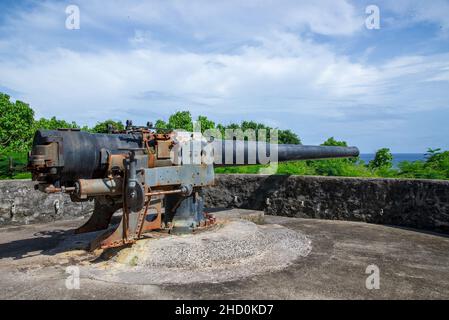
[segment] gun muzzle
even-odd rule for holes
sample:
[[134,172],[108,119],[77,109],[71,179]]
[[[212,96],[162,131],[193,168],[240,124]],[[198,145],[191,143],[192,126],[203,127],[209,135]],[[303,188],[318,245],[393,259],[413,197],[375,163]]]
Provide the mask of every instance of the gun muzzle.
[[265,164],[273,162],[280,162],[298,160],[307,160],[333,158],[358,157],[359,151],[357,147],[327,146],[293,145],[295,144],[271,144],[264,142],[232,140],[218,141],[214,143],[214,164],[217,166],[228,166],[258,164]]

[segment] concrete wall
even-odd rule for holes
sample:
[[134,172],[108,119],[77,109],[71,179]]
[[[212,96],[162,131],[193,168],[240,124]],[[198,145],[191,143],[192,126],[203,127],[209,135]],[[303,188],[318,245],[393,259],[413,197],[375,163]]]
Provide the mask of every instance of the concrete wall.
[[[217,175],[215,187],[205,189],[205,199],[207,207],[235,207],[262,210],[269,214],[297,217],[347,220],[396,225],[431,230],[449,233],[449,181],[420,180],[375,179],[299,176],[233,175]],[[0,181],[0,224],[16,224],[65,219],[89,215],[93,208],[93,202],[73,203],[68,196],[60,194],[47,195],[34,190],[34,183],[28,180]]]
[[206,192],[206,202],[208,206],[217,207],[230,207],[251,208],[264,211],[268,214],[308,218],[360,221],[381,224],[388,224],[436,231],[449,233],[449,181],[425,180],[350,178],[334,177],[292,176],[241,175],[217,175],[216,186]]
[[77,203],[73,203],[67,195],[61,194],[47,194],[34,190],[35,182],[28,180],[2,180],[0,183],[0,225],[24,224],[74,218],[89,215],[93,209],[93,202]]

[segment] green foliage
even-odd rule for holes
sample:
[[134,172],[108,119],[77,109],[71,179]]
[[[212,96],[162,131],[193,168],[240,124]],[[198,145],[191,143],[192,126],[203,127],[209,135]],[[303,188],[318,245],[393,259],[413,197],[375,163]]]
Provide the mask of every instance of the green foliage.
[[[267,136],[266,141],[270,141],[270,132],[273,128],[270,127],[263,124],[252,121],[242,121],[241,124],[233,123],[227,125],[217,124],[216,128],[221,131],[223,137],[225,137],[225,129],[237,130],[241,130],[244,132],[247,130],[254,130],[257,141],[258,139],[259,130],[266,130],[266,134]],[[278,129],[278,143],[283,144],[301,144],[301,140],[297,135],[290,130],[282,130]]]
[[[337,176],[375,177],[375,175],[363,165],[355,165],[348,162],[342,162],[337,159],[335,161],[329,160],[316,160],[312,162],[306,161],[291,161],[279,163],[276,174],[299,175],[314,175]],[[259,173],[259,170],[268,166],[256,165],[250,166],[220,167],[215,169],[215,173]]]
[[396,169],[388,167],[381,167],[377,169],[371,169],[371,173],[372,172],[374,176],[386,178],[395,178],[399,177],[399,171]]
[[336,139],[333,137],[329,137],[325,142],[320,145],[325,146],[339,146],[348,147],[347,142],[343,141],[334,140]]
[[393,157],[391,153],[389,148],[381,148],[376,152],[375,157],[372,161],[370,161],[368,166],[373,169],[378,169],[382,168],[387,169],[392,167],[393,165]]
[[290,161],[286,162],[278,163],[278,167],[277,174],[296,175],[315,175],[316,173],[313,167],[308,166],[306,162],[302,161]]
[[155,128],[168,129],[168,124],[164,121],[160,119],[156,121],[155,124]]
[[0,152],[11,151],[25,151],[29,149],[34,132],[34,111],[25,103],[18,100],[15,102],[10,102],[10,96],[0,93]]
[[247,130],[251,129],[255,131],[257,131],[263,129],[268,130],[272,129],[272,128],[261,123],[257,123],[253,121],[242,121],[239,127],[244,131]]
[[367,177],[371,177],[375,175],[363,165],[361,165],[352,163],[349,159],[326,159],[324,160],[318,160],[310,161],[309,165],[313,167],[317,175],[330,176],[350,176]]
[[423,161],[416,161],[412,162],[404,161],[398,164],[398,166],[400,170],[400,176],[406,178],[421,178],[436,179],[439,174],[433,170],[428,170],[430,169],[426,167],[426,163]]
[[300,138],[295,133],[288,129],[286,130],[280,130],[278,131],[278,135],[279,143],[284,144],[302,144]]
[[434,179],[449,179],[449,151],[441,152],[441,149],[430,149],[429,147],[426,157],[426,161],[418,161],[410,162],[404,161],[399,164],[399,177],[411,178]]
[[[401,162],[396,169],[392,167],[392,156],[389,148],[382,148],[376,152],[375,158],[367,165],[358,158],[332,159],[301,161],[294,161],[279,163],[277,173],[286,174],[368,177],[392,177],[434,179],[449,179],[449,151],[443,151],[439,149],[428,149],[425,161]],[[74,122],[69,122],[53,117],[49,119],[43,118],[34,121],[34,113],[27,103],[19,101],[12,102],[8,95],[0,93],[0,179],[11,178],[29,178],[30,174],[22,170],[27,162],[27,152],[30,148],[35,130],[42,129],[75,128],[80,127]],[[227,125],[217,124],[204,116],[199,116],[196,120],[200,122],[202,131],[215,128],[221,132],[224,138],[225,129],[255,130],[257,138],[257,130],[266,129],[268,134],[271,127],[252,121],[243,121],[239,124],[233,123]],[[155,124],[155,128],[166,129],[182,129],[193,132],[193,121],[189,111],[179,111],[169,117],[168,122],[157,120]],[[259,173],[260,169],[268,166],[254,165],[248,166],[221,167],[214,169],[218,173]],[[97,123],[92,129],[84,125],[81,130],[100,133],[108,133],[108,124],[112,124],[116,130],[124,130],[123,123],[111,120]],[[301,144],[300,138],[290,130],[278,130],[278,142],[284,144]],[[339,141],[332,137],[323,142],[322,146],[347,146],[346,141]],[[13,158],[13,171],[10,167],[10,158]]]
[[155,122],[154,127],[155,127],[157,132],[160,133],[162,133],[166,131],[166,129],[169,129],[168,123],[160,119]]
[[216,126],[216,130],[217,128],[221,133],[222,137],[224,137],[226,127],[225,126],[221,124],[217,124]]
[[[348,164],[352,160],[344,158],[346,159],[333,159],[313,160],[307,161],[308,165],[312,167],[317,175],[332,176],[343,176],[346,174],[343,174],[349,170]],[[334,137],[330,137],[320,145],[325,146],[339,146],[346,147],[348,144],[344,141],[337,141]]]
[[236,174],[255,174],[259,173],[259,169],[265,166],[257,165],[248,165],[246,166],[237,166],[223,167],[219,167],[215,168],[215,172],[217,173]]
[[[27,152],[9,152],[0,154],[0,179],[22,179],[31,178],[31,174],[24,171],[28,159]],[[11,171],[10,164],[10,157],[12,159],[12,163],[13,167]]]
[[[220,131],[222,137],[226,139],[226,129],[237,130],[242,130],[243,134],[247,130],[254,130],[256,141],[258,136],[258,131],[263,129],[266,130],[267,138],[268,142],[270,139],[270,131],[272,128],[263,124],[252,121],[242,121],[240,124],[236,123],[231,123],[227,125],[217,124],[205,116],[200,115],[197,119],[201,126],[201,133],[208,129],[216,129]],[[155,128],[168,129],[183,129],[189,131],[193,131],[193,124],[190,112],[186,111],[178,111],[170,117],[168,123],[162,120],[157,120],[155,124]],[[295,133],[290,130],[278,130],[278,142],[282,144],[301,144],[301,140]]]
[[55,130],[61,128],[78,128],[78,125],[74,122],[70,123],[64,120],[60,120],[56,119],[57,118],[53,116],[53,117],[49,119],[43,118],[38,119],[40,120],[35,121],[34,128],[35,130],[42,129]]
[[168,128],[171,129],[178,129],[178,130],[182,129],[191,132],[193,131],[193,124],[191,115],[189,111],[179,111],[169,117]]
[[94,133],[108,133],[108,126],[111,125],[112,125],[113,130],[124,130],[125,128],[122,122],[120,121],[114,121],[110,119],[107,120],[102,122],[98,122],[93,128],[88,131],[90,131]]
[[200,125],[201,127],[201,131],[203,134],[205,130],[207,130],[214,129],[215,127],[215,122],[214,122],[210,120],[205,116],[198,116],[197,121]]
[[431,149],[429,148],[427,153],[426,156],[427,160],[426,161],[427,166],[435,170],[445,172],[447,177],[449,166],[449,151],[447,151],[441,152],[441,149]]
[[[160,119],[155,122],[155,127],[159,129],[184,130],[191,132],[194,130],[192,117],[190,111],[178,111],[170,116],[168,123]],[[201,131],[204,132],[204,130],[213,128],[215,127],[215,123],[204,116],[199,116],[198,119],[201,125]]]

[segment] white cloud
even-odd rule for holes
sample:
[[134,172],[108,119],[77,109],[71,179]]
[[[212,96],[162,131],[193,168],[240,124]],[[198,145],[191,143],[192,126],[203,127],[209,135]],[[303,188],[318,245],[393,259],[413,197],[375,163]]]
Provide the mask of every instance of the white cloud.
[[[206,0],[188,1],[154,1],[130,0],[124,5],[122,1],[110,1],[106,4],[99,0],[85,0],[76,2],[80,9],[81,17],[81,28],[87,29],[91,32],[99,31],[110,36],[118,34],[131,25],[138,29],[154,29],[191,40],[214,42],[226,42],[245,41],[257,36],[262,36],[273,30],[282,31],[288,30],[298,33],[309,31],[324,35],[350,35],[362,29],[364,12],[354,8],[347,0],[338,1],[328,0],[304,0],[299,3],[295,0],[275,1],[271,0],[247,1],[232,0],[219,2]],[[32,35],[38,33],[41,38],[52,36],[60,38],[66,35],[64,28],[66,3],[51,1],[38,2],[32,1],[30,6],[25,6],[19,11],[8,14],[0,31],[19,34],[22,39],[33,41]],[[177,39],[164,39],[169,42]]]
[[[95,53],[82,53],[60,48],[44,52],[28,52],[26,58],[18,64],[13,61],[1,62],[2,85],[22,92],[25,100],[29,101],[42,114],[48,116],[56,113],[68,118],[87,120],[93,117],[104,118],[107,112],[113,117],[123,113],[118,109],[130,107],[143,110],[151,103],[177,108],[186,103],[192,111],[208,109],[212,114],[267,111],[277,107],[284,112],[303,114],[342,115],[356,107],[365,108],[395,106],[400,113],[441,107],[437,99],[415,93],[406,97],[398,95],[397,92],[418,90],[424,81],[443,80],[449,60],[449,55],[418,56],[400,57],[376,67],[350,61],[347,57],[335,54],[331,47],[315,43],[287,33],[275,33],[260,39],[257,45],[245,45],[237,54],[214,53],[169,52],[150,48],[117,51],[105,50]],[[435,87],[441,97],[448,97],[442,88]]]
[[[0,87],[14,89],[22,100],[29,102],[41,117],[56,115],[61,118],[91,124],[101,119],[148,118],[157,117],[180,108],[221,118],[242,119],[245,113],[255,117],[269,116],[271,123],[279,123],[278,112],[297,118],[344,120],[350,118],[375,119],[377,127],[369,130],[383,130],[393,123],[398,126],[404,114],[447,108],[449,53],[426,55],[415,53],[397,56],[385,62],[371,65],[367,57],[371,51],[382,51],[381,43],[362,49],[364,56],[356,61],[346,54],[345,45],[362,33],[365,12],[348,1],[302,1],[299,7],[297,1],[268,1],[213,1],[130,1],[125,7],[116,1],[110,1],[106,7],[103,1],[80,1],[81,29],[75,32],[64,30],[65,4],[60,2],[36,3],[33,8],[8,16],[0,27]],[[433,21],[446,25],[445,18],[435,10],[420,9],[415,21]],[[404,15],[409,10],[399,5],[389,9]],[[357,125],[354,130],[366,131],[366,125]],[[333,41],[322,41],[322,36]]]
[[[108,22],[112,20],[118,21],[129,19],[147,26],[159,25],[179,31],[186,30],[199,39],[219,35],[223,37],[238,38],[251,36],[264,33],[269,29],[296,28],[300,30],[307,28],[316,33],[331,35],[351,34],[361,28],[363,23],[362,16],[364,12],[356,12],[353,6],[348,1],[316,0],[304,0],[299,3],[295,0],[274,1],[270,0],[246,1],[232,0],[219,2],[203,0],[197,1],[134,1],[128,2],[126,8],[119,6],[109,6],[102,11]],[[104,2],[82,2],[87,12],[92,11],[99,12]]]

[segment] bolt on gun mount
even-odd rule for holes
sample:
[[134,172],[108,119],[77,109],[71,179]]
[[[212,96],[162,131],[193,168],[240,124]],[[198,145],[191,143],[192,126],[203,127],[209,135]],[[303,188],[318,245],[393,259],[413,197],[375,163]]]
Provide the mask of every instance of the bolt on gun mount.
[[[262,142],[247,141],[191,139],[195,134],[172,131],[161,132],[150,127],[137,127],[127,126],[127,130],[105,134],[93,134],[75,129],[39,130],[35,133],[33,144],[29,157],[28,169],[32,172],[32,179],[38,182],[36,188],[47,193],[60,192],[69,193],[72,201],[76,202],[94,200],[94,210],[89,220],[74,232],[81,233],[103,230],[108,230],[91,242],[90,249],[116,247],[131,243],[142,237],[144,233],[155,230],[170,230],[174,232],[190,232],[214,223],[214,217],[203,212],[202,188],[214,185],[214,165],[233,165],[266,163],[262,158],[266,157],[280,161],[314,159],[358,156],[359,152],[355,147],[312,146],[294,145],[279,145]],[[108,228],[114,213],[122,208],[122,216],[120,224],[115,228]]]

